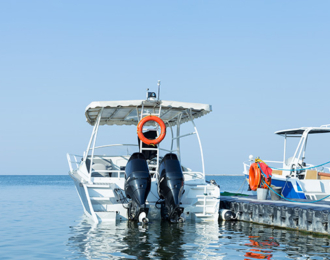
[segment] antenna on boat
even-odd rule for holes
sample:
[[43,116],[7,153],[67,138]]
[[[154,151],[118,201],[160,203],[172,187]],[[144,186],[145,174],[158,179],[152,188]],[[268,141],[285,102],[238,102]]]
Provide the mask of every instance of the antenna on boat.
[[[156,93],[154,92],[149,92],[149,88],[147,88],[147,96],[146,100],[148,100],[155,101],[157,96],[156,97]],[[159,79],[157,84],[158,86],[158,99],[159,101],[160,89],[160,82],[161,82]]]
[[146,91],[146,101],[149,97],[149,88],[147,88]]

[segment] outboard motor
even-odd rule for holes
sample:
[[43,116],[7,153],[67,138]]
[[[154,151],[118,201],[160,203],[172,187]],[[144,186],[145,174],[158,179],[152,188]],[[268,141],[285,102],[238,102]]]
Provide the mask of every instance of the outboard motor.
[[129,220],[142,222],[147,223],[148,221],[147,215],[148,215],[149,208],[147,208],[145,203],[148,195],[150,191],[151,183],[151,178],[149,174],[149,169],[145,157],[142,153],[133,153],[126,165],[125,174],[125,193],[127,198],[131,199],[128,205],[128,216]]
[[176,155],[171,153],[165,155],[161,162],[159,167],[158,190],[159,197],[164,200],[161,204],[161,215],[163,219],[167,219],[173,223],[180,222],[184,221],[181,215],[185,209],[182,207],[180,207],[181,198],[184,191],[184,179],[180,163]]

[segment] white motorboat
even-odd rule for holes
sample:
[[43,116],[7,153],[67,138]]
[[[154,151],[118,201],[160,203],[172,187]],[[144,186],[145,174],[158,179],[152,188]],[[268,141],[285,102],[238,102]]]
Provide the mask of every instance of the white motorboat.
[[[330,200],[330,168],[326,167],[330,162],[323,162],[318,165],[306,163],[306,154],[307,142],[309,135],[318,134],[330,133],[330,125],[323,125],[319,127],[304,127],[279,131],[274,133],[284,137],[284,152],[283,161],[273,161],[263,160],[272,170],[272,175],[271,184],[276,187],[280,187],[281,193],[284,198],[293,199],[323,200]],[[287,157],[287,138],[299,138],[298,144],[292,157]],[[249,170],[251,165],[254,161],[253,156],[250,155],[250,161],[244,162],[244,173],[249,183]]]
[[[198,221],[217,221],[219,216],[220,188],[214,181],[208,182],[205,179],[204,161],[201,141],[194,120],[211,112],[211,105],[203,104],[157,100],[155,92],[147,92],[147,100],[107,101],[93,102],[87,106],[85,113],[87,121],[94,128],[86,150],[82,156],[67,154],[70,170],[69,174],[73,179],[85,213],[97,223],[108,221],[112,222],[130,220],[140,222],[146,222],[150,219],[167,219],[172,222],[181,222],[185,220]],[[199,145],[202,171],[198,172],[181,165],[181,157],[180,140],[191,135],[196,135]],[[135,137],[137,125],[139,137],[137,144],[107,144],[95,145],[100,126],[105,126],[106,136],[115,141],[119,137],[111,134],[108,127],[114,125],[126,127],[133,126],[131,132]],[[125,147],[125,154],[102,153],[101,149],[108,149]],[[193,131],[188,133],[181,133],[180,125],[187,122],[191,123]],[[159,141],[164,138],[166,130],[170,130],[167,137],[169,147],[165,149]]]

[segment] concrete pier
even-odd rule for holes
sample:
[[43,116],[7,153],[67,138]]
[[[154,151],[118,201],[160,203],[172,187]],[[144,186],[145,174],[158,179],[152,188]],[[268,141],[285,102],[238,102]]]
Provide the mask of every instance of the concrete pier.
[[[257,200],[257,196],[240,197],[242,196],[221,196],[220,209],[228,209],[232,211],[237,215],[237,219],[243,221],[256,223],[304,231],[330,235],[330,230],[329,226],[330,222],[330,202],[324,201],[313,203],[294,203],[283,199],[275,201],[273,200]],[[306,200],[300,200],[294,199],[297,201],[302,201],[306,202]]]

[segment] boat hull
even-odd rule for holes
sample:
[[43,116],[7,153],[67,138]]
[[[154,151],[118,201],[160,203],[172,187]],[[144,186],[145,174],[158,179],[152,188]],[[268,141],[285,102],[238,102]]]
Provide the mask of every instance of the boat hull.
[[[318,200],[323,200],[330,201],[330,180],[300,180],[296,178],[287,178],[273,174],[271,182],[271,185],[282,188],[281,195],[285,198],[294,200],[295,199]],[[245,174],[247,181],[249,181],[249,175]]]
[[[74,181],[78,195],[82,204],[85,214],[97,223],[102,222],[113,222],[128,221],[128,213],[127,209],[128,203],[120,201],[120,197],[116,192],[124,189],[125,178],[94,178],[94,183],[88,183],[82,179],[78,170],[69,174]],[[219,217],[220,191],[219,186],[207,183],[202,179],[193,179],[185,181],[185,192],[182,196],[181,201],[181,205],[185,210],[181,216],[187,221],[193,221],[197,222],[206,221],[217,221]],[[157,179],[152,177],[151,184],[151,189],[146,201],[146,205],[148,209],[148,219],[151,220],[161,219],[161,212],[160,208],[156,203],[159,199],[157,191]],[[124,191],[122,194],[126,197]]]

